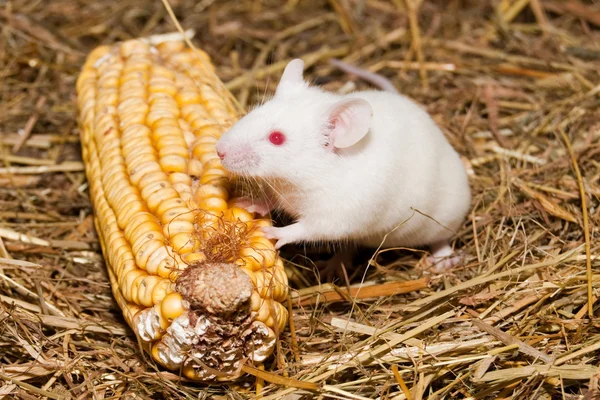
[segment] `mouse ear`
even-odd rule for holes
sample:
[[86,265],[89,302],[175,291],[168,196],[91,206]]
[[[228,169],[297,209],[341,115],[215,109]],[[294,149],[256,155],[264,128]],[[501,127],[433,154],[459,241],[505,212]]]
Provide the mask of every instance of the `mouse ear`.
[[368,132],[371,126],[373,113],[371,105],[364,99],[355,98],[343,100],[335,104],[330,110],[328,115],[329,121],[329,134],[333,148],[344,148],[352,146],[361,140]]
[[280,83],[285,82],[289,82],[302,83],[303,79],[304,61],[301,59],[297,58],[290,61],[285,68],[281,78]]
[[304,61],[298,58],[289,62],[285,68],[277,88],[276,90],[276,94],[280,94],[285,88],[295,85],[306,85],[303,79]]

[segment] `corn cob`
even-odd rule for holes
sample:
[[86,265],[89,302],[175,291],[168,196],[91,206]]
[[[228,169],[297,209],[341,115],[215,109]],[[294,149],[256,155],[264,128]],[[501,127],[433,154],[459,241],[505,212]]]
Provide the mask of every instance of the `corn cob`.
[[101,46],[89,55],[78,79],[77,87],[82,150],[97,229],[113,292],[127,322],[156,362],[169,369],[182,372],[190,379],[204,381],[225,381],[239,378],[244,360],[260,363],[272,354],[277,336],[285,327],[288,312],[281,303],[287,296],[287,277],[271,241],[265,238],[258,227],[271,224],[269,220],[256,218],[229,198],[232,179],[223,168],[216,153],[215,144],[222,133],[234,123],[239,114],[230,94],[216,76],[208,56],[203,51],[186,49],[183,42],[171,40],[155,45],[146,40],[131,40],[111,47]]

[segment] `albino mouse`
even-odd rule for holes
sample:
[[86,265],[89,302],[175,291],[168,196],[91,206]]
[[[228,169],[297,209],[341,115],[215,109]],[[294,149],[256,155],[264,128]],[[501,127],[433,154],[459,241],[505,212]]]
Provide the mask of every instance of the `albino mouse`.
[[466,173],[459,156],[427,113],[419,106],[404,96],[386,91],[369,90],[340,95],[310,85],[303,80],[304,61],[295,58],[286,67],[273,98],[252,110],[223,135],[217,144],[217,151],[224,167],[232,173],[255,180],[265,189],[265,198],[252,200],[247,209],[265,214],[275,208],[283,210],[295,219],[295,223],[282,227],[264,227],[266,236],[277,240],[276,247],[295,242],[350,242],[371,247],[414,247],[429,246],[433,256],[438,259],[450,256],[453,252],[448,242],[464,221],[470,206],[470,189]]

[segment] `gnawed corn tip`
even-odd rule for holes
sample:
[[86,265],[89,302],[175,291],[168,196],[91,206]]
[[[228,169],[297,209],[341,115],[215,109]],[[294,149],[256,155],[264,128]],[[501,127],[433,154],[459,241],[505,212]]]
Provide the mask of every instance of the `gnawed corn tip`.
[[187,50],[181,41],[164,41],[153,47],[145,40],[131,40],[113,47],[101,46],[90,54],[77,82],[82,151],[94,209],[96,227],[107,265],[113,293],[128,323],[155,360],[166,368],[183,372],[188,378],[200,380],[233,380],[241,375],[241,364],[245,359],[260,363],[272,354],[278,333],[285,328],[288,310],[280,303],[287,298],[287,277],[271,241],[265,238],[258,228],[271,223],[237,206],[235,199],[230,199],[230,178],[216,154],[215,145],[221,135],[236,119],[238,114],[229,94],[215,76],[207,54]]

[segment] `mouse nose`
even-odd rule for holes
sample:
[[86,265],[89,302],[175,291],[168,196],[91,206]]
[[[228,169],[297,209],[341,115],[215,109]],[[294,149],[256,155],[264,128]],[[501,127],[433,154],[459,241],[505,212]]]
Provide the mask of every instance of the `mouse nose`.
[[220,159],[223,160],[226,154],[223,152],[221,152],[217,151],[217,154]]

